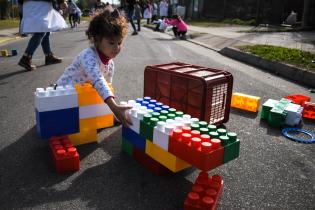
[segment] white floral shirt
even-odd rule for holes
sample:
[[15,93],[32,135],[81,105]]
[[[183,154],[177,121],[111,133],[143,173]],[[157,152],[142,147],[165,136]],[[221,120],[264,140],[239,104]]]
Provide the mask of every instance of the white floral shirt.
[[72,85],[80,83],[90,82],[93,86],[98,92],[101,97],[105,100],[109,97],[114,95],[110,89],[108,83],[112,83],[112,80],[114,72],[114,64],[113,59],[109,60],[108,65],[104,65],[101,61],[97,52],[93,46],[84,50],[75,58],[73,62],[70,66],[66,68],[63,74],[57,81],[57,85]]

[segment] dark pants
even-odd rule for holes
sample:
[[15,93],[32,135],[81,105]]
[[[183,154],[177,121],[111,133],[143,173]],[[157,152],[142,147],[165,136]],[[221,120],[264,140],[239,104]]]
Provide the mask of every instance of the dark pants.
[[34,33],[30,40],[29,39],[28,45],[25,51],[26,54],[30,56],[32,56],[39,45],[40,44],[41,44],[43,51],[45,55],[51,54],[50,41],[49,42],[50,32],[44,32],[42,33]]
[[137,31],[134,23],[133,20],[132,15],[133,17],[133,10],[129,10],[128,13],[128,19],[131,24],[134,31],[135,33]]
[[184,38],[186,33],[188,32],[186,31],[178,31],[178,28],[174,26],[172,29],[175,37]]

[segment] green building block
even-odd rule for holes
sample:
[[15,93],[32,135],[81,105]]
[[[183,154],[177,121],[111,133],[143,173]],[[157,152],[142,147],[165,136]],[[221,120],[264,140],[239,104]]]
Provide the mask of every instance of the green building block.
[[268,117],[271,109],[275,107],[275,105],[280,101],[272,99],[268,99],[262,106],[261,115],[261,119],[268,120]]
[[124,138],[122,138],[122,151],[130,155],[131,156],[132,156],[133,150],[133,146],[129,141]]
[[208,136],[209,132],[209,129],[206,127],[201,127],[199,130],[201,134],[207,134]]
[[[143,116],[143,120],[140,121],[140,135],[141,135],[147,139],[151,141],[152,141],[153,137],[153,127],[150,126],[150,120],[152,117],[152,115],[151,114],[147,114]],[[155,119],[157,119],[156,117]]]
[[198,123],[201,128],[206,128],[208,125],[208,123],[204,121],[199,121]]
[[224,163],[226,163],[232,160],[237,158],[239,156],[240,146],[240,141],[238,138],[237,140],[231,143],[224,146]]
[[208,128],[210,132],[216,132],[217,128],[216,125],[208,125]]
[[271,108],[268,118],[268,124],[271,126],[276,127],[280,127],[284,125],[287,113],[285,110],[286,108],[291,102],[290,100],[282,98],[272,109]]

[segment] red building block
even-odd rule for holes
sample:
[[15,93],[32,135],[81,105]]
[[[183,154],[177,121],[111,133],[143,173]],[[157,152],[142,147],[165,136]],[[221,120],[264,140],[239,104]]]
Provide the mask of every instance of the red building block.
[[158,162],[153,159],[142,151],[135,147],[133,147],[132,155],[137,161],[138,162],[150,171],[157,176],[163,176],[171,173],[174,173]]
[[305,102],[304,106],[303,115],[304,118],[315,119],[315,103],[311,102]]
[[184,210],[213,210],[217,208],[218,202],[223,190],[223,181],[221,177],[222,176],[217,175],[211,176],[213,177],[208,177],[208,174],[205,172],[201,172],[198,177],[194,185],[193,186],[192,190],[188,195],[184,203]]
[[[216,168],[224,163],[224,149],[221,145],[220,140],[216,139],[212,139],[208,142],[210,137],[206,138],[202,135],[202,138],[194,137],[191,132],[187,133],[183,133],[181,129],[174,129],[171,137],[169,143],[169,152],[173,154],[183,160],[203,171],[207,171]],[[205,139],[203,143],[201,139]]]
[[287,95],[289,96],[285,96],[285,98],[290,100],[294,103],[302,106],[303,108],[305,103],[306,102],[310,102],[311,100],[311,98],[307,96],[301,95]]
[[49,146],[51,151],[52,157],[57,173],[68,173],[76,171],[78,171],[80,167],[80,164],[79,155],[76,149],[70,141],[68,137],[66,136],[62,136],[60,137],[52,137],[49,141]]

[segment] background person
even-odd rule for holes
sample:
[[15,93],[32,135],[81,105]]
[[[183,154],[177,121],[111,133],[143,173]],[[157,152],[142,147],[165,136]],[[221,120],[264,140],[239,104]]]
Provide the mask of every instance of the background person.
[[53,2],[49,0],[46,1],[42,0],[35,0],[37,1],[30,0],[25,1],[19,1],[23,6],[23,16],[21,24],[21,33],[29,34],[29,33],[33,34],[31,38],[28,43],[27,47],[23,55],[17,64],[23,67],[28,71],[36,69],[36,66],[32,64],[31,60],[34,53],[38,46],[41,44],[43,51],[45,55],[45,65],[53,64],[62,62],[62,59],[58,58],[52,53],[50,45],[50,32],[60,30],[68,27],[62,16],[53,7]]

